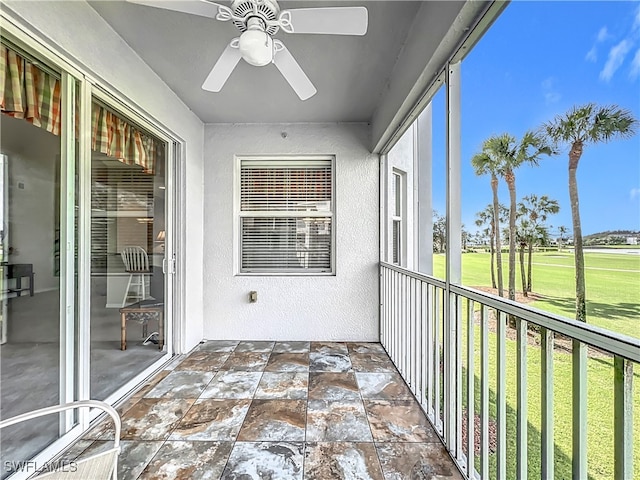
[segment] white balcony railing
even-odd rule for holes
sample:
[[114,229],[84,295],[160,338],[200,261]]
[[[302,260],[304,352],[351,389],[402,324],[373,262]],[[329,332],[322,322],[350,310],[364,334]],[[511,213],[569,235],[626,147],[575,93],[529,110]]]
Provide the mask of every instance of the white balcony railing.
[[[591,477],[587,469],[587,414],[613,416],[613,474],[616,479],[631,479],[633,475],[634,438],[633,429],[633,368],[640,360],[640,341],[584,323],[578,322],[472,289],[455,285],[387,263],[380,263],[381,295],[380,330],[381,342],[443,440],[449,452],[467,478],[527,478],[531,460],[539,462],[540,478],[555,478],[554,391],[554,364],[557,360],[556,348],[563,347],[571,359],[571,397],[559,400],[571,403],[571,428],[572,444],[567,455],[572,477],[581,479]],[[587,412],[588,350],[613,366],[609,390],[614,389],[609,411]],[[528,388],[537,388],[540,384],[539,442],[530,442],[529,405]],[[539,378],[532,378],[527,356],[540,354]],[[515,363],[515,378],[507,376],[507,361]],[[515,393],[515,405],[507,405],[507,388]],[[508,414],[513,418],[515,409],[515,427],[508,428]],[[532,443],[540,452],[528,452]]]

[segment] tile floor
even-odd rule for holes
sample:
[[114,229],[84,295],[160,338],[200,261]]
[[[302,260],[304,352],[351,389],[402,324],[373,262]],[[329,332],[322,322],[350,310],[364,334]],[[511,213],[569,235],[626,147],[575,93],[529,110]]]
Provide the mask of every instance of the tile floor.
[[[260,342],[210,341],[201,344],[191,353],[174,361],[119,407],[123,423],[119,475],[120,480],[137,479],[318,480],[345,479],[351,480],[460,479],[459,473],[414,399],[379,343]],[[66,454],[67,459],[85,456],[109,447],[113,432],[106,422],[93,429]]]

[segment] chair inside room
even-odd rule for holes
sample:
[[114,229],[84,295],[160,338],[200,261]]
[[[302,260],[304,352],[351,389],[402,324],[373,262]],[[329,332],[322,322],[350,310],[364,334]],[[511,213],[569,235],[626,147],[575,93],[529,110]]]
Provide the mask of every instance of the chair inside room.
[[129,273],[129,279],[123,295],[122,307],[126,306],[128,301],[132,303],[138,302],[147,299],[147,291],[146,287],[147,279],[151,272],[147,253],[144,248],[137,246],[127,246],[122,249],[121,254],[125,269],[125,272]]
[[149,289],[150,295],[146,298],[120,308],[121,320],[121,350],[126,350],[126,333],[127,321],[136,320],[142,325],[142,338],[147,338],[147,342],[151,337],[148,333],[148,324],[151,320],[152,325],[157,325],[156,338],[159,351],[163,349],[164,345],[164,275],[161,267],[154,267],[150,274]]

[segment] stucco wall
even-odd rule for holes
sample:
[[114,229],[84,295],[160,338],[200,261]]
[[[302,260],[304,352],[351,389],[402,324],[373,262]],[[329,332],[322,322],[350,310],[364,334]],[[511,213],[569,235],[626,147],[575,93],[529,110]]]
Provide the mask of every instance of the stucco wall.
[[[378,341],[378,169],[378,156],[369,152],[369,129],[368,125],[338,124],[289,125],[205,125],[204,266],[204,309],[205,315],[204,336],[208,339],[300,340],[339,340]],[[234,155],[249,155],[255,154],[330,154],[336,156],[335,186],[336,275],[308,277],[274,276],[234,276],[233,241]],[[258,303],[248,303],[248,293],[253,290],[258,292]]]
[[412,125],[402,136],[387,155],[387,209],[388,215],[385,223],[387,227],[387,261],[392,261],[392,216],[395,203],[392,194],[391,183],[393,179],[392,175],[395,169],[404,174],[404,197],[402,206],[403,234],[402,248],[404,249],[401,265],[408,268],[414,268],[414,255],[415,251],[414,240],[414,165],[415,143],[415,125]]
[[186,314],[181,348],[187,350],[202,339],[202,304],[203,292],[202,288],[203,266],[202,256],[203,174],[202,154],[203,138],[203,124],[166,85],[87,3],[79,1],[59,2],[7,1],[2,4],[3,13],[37,38],[43,39],[54,51],[72,59],[88,73],[116,90],[186,142],[186,190],[185,200],[186,222],[180,227],[186,231],[187,254],[186,299]]

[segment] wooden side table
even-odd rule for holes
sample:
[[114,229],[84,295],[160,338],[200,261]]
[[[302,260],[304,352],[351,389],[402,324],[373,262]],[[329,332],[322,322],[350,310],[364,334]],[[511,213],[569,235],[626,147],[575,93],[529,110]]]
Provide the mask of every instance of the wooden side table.
[[164,344],[164,332],[163,317],[164,303],[153,300],[143,300],[119,309],[121,316],[121,350],[126,350],[126,323],[129,315],[133,315],[138,318],[142,317],[144,322],[148,321],[148,316],[153,316],[157,318],[159,339],[158,340],[158,348],[162,351]]

